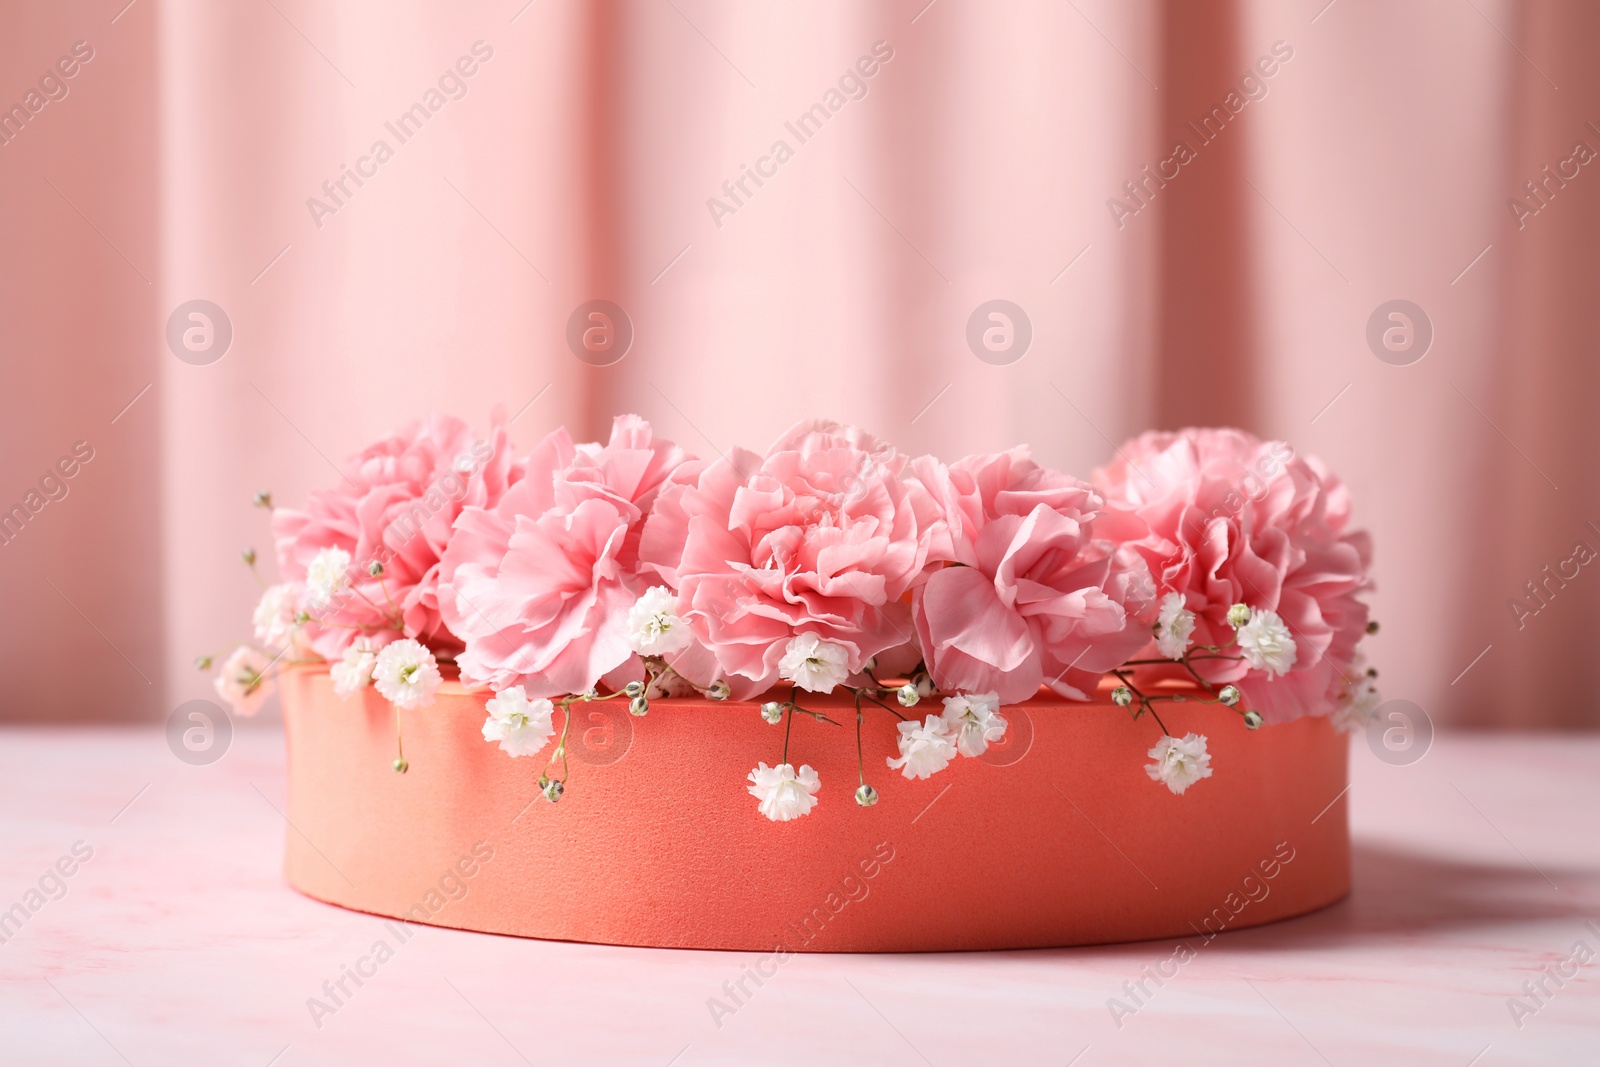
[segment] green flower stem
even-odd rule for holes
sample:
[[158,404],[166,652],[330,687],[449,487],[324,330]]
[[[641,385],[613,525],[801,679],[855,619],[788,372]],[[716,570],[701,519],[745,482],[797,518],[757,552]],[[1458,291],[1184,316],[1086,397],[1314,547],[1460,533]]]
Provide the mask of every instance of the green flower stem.
[[594,702],[607,701],[626,696],[626,689],[607,694],[596,693],[592,696],[587,696],[580,694],[562,699],[564,708],[567,702]]
[[1150,697],[1137,687],[1129,677],[1120,670],[1110,672],[1121,681],[1138,699],[1138,710],[1133,712],[1133,716],[1136,720],[1139,715],[1146,711],[1150,712],[1165,736],[1173,736],[1160,718],[1154,707],[1155,698]]
[[342,624],[323,621],[313,617],[309,620],[321,628],[337,628],[368,632],[379,632],[391,630],[398,630],[403,632],[403,624],[399,623],[381,626],[368,624]]
[[798,713],[807,715],[819,721],[826,722],[837,726],[841,724],[821,712],[802,707],[792,702],[786,702],[783,706],[786,708]]
[[1189,661],[1186,656],[1183,662],[1184,668],[1195,678],[1197,682],[1209,692],[1215,693],[1217,691],[1210,682],[1198,673]]
[[380,574],[379,579],[385,598],[394,614],[394,618],[403,626],[403,612],[395,603],[388,587],[386,574]]
[[382,615],[391,619],[392,625],[388,627],[379,627],[375,629],[395,629],[404,630],[403,620],[398,614],[392,617],[387,614],[382,607],[368,597],[352,582],[348,587],[357,596]]
[[[874,691],[864,688],[850,690],[859,698],[867,700],[889,711],[900,721],[907,721],[906,717],[894,708],[873,695]],[[880,690],[875,691],[887,695],[887,690]]]
[[[198,667],[199,660],[209,660],[213,666],[220,660],[236,649],[244,646],[244,642],[236,641],[223,646],[215,652],[201,654],[195,658]],[[210,669],[210,666],[197,668],[203,670]]]
[[568,776],[568,759],[566,749],[566,742],[572,718],[571,705],[575,700],[571,696],[562,699],[563,721],[562,731],[556,748],[553,752],[544,769],[541,778],[547,778],[556,758],[560,759],[562,772],[561,779],[563,784]]
[[862,727],[864,716],[861,705],[863,697],[861,693],[857,691],[855,701],[856,735],[856,743],[858,759],[858,781],[861,786],[865,786],[864,771],[864,762],[862,750]]
[[795,706],[792,700],[786,705],[785,718],[785,734],[781,765],[789,763],[788,755],[791,731]]

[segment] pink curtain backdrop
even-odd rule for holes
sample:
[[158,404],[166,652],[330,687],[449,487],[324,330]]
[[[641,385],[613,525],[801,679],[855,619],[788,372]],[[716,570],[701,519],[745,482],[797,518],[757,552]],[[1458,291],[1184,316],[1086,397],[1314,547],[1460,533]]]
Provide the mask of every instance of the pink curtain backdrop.
[[[98,0],[0,9],[0,104],[25,107],[0,146],[0,292],[6,417],[0,420],[0,507],[18,505],[79,441],[94,454],[0,551],[6,719],[154,719],[210,689],[192,657],[247,632],[256,589],[237,553],[269,546],[257,488],[290,502],[336,477],[330,462],[435,407],[484,423],[503,404],[524,448],[559,423],[596,436],[615,412],[636,411],[700,454],[766,443],[789,421],[818,414],[861,423],[907,448],[954,456],[1027,442],[1044,461],[1085,476],[1124,437],[1149,427],[1232,422],[1321,457],[1347,480],[1377,544],[1377,659],[1386,696],[1415,700],[1440,723],[1575,727],[1600,723],[1593,687],[1600,577],[1572,560],[1579,541],[1600,549],[1593,434],[1600,383],[1595,334],[1600,168],[1566,162],[1579,140],[1600,151],[1600,9],[1584,3],[1156,2],[715,3],[704,0],[504,0],[461,4]],[[580,363],[563,341],[568,315],[592,297],[621,304],[636,329],[627,357],[607,368]],[[1026,310],[1034,340],[1020,361],[991,366],[967,348],[965,324],[979,303],[1000,297]],[[1424,308],[1435,334],[1424,359],[1403,367],[1379,361],[1365,339],[1373,309],[1396,298]],[[172,310],[197,297],[224,308],[234,334],[224,358],[205,366],[179,361],[164,339]],[[876,47],[885,59],[804,144],[788,129]],[[465,57],[473,74],[446,78],[442,104],[404,144],[388,129]],[[370,173],[319,218],[307,201],[357,165]],[[82,40],[94,54],[46,94],[26,96]],[[1148,177],[1182,139],[1195,152],[1162,187]],[[758,164],[770,174],[731,201],[722,187]],[[1212,142],[1192,130],[1218,106],[1229,120]],[[1253,70],[1252,96],[1234,115],[1224,101]],[[761,164],[780,138],[793,158]],[[381,138],[393,158],[361,164]]]

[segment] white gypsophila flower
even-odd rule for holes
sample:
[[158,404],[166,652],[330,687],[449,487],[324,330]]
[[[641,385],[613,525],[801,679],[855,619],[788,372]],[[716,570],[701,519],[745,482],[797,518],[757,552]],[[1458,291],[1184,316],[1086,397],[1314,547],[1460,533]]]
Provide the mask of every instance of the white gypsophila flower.
[[682,650],[691,642],[692,636],[687,623],[678,615],[678,597],[664,586],[652,586],[638,598],[629,611],[627,620],[629,646],[640,655],[661,657]]
[[306,587],[308,604],[317,607],[324,606],[351,583],[348,572],[352,559],[348,551],[335,547],[329,547],[321,550],[315,555],[307,568]]
[[789,821],[809,813],[818,802],[815,795],[820,787],[820,781],[816,771],[808,765],[802,765],[797,772],[792,764],[785,763],[770,768],[763,761],[747,777],[750,784],[747,791],[759,800],[758,811],[772,821]]
[[523,686],[515,686],[497,692],[486,704],[487,717],[481,730],[486,742],[498,742],[501,749],[513,757],[532,756],[542,750],[554,734],[553,717],[554,705],[548,698],[528,698]]
[[239,646],[223,662],[214,681],[216,692],[230,704],[235,713],[244,716],[253,715],[272,692],[275,684],[268,672],[274,662],[261,652],[248,646]]
[[1196,618],[1195,613],[1185,608],[1185,598],[1183,594],[1174,592],[1166,595],[1161,602],[1156,628],[1156,644],[1161,655],[1172,660],[1180,660],[1191,644]]
[[413,639],[403,639],[387,645],[378,653],[372,672],[373,682],[379,693],[399,708],[413,708],[431,704],[442,680],[435,658],[427,648]]
[[921,725],[912,720],[898,723],[899,736],[898,743],[900,754],[898,759],[891,758],[886,761],[889,767],[900,769],[905,778],[912,779],[925,779],[945,768],[957,753],[950,727],[941,716],[930,714]]
[[288,646],[295,637],[299,628],[297,617],[300,607],[302,588],[298,583],[284,583],[267,587],[253,612],[252,619],[257,640],[267,647],[280,649]]
[[1175,794],[1181,794],[1196,781],[1211,776],[1210,758],[1206,750],[1206,737],[1190,733],[1181,739],[1164,735],[1146,754],[1155,761],[1145,767],[1150,779],[1164,783]]
[[787,644],[786,651],[779,664],[779,676],[806,691],[828,694],[848,677],[848,652],[842,645],[821,639],[814,634],[807,633],[794,636]]
[[1008,722],[998,714],[999,700],[997,691],[974,694],[958,694],[943,699],[944,709],[942,717],[958,751],[964,756],[981,756],[987,749],[988,745],[1003,740]]
[[668,671],[655,677],[648,685],[644,694],[648,700],[677,697],[688,697],[698,695],[698,691],[692,683],[673,671]]
[[1265,671],[1269,676],[1283,675],[1293,667],[1297,657],[1296,645],[1287,626],[1275,612],[1267,609],[1253,610],[1249,620],[1237,631],[1237,639],[1242,655],[1252,668]]
[[379,650],[371,637],[357,637],[346,650],[342,658],[330,668],[334,692],[341,696],[347,696],[367,686],[371,681]]
[[1342,732],[1353,732],[1364,728],[1373,717],[1382,701],[1373,675],[1368,672],[1364,651],[1358,648],[1353,661],[1347,672],[1347,680],[1343,684],[1340,698],[1331,717],[1334,726]]
[[1364,675],[1354,680],[1347,688],[1345,695],[1331,716],[1331,720],[1336,729],[1345,733],[1351,733],[1365,728],[1375,714],[1382,700],[1373,679]]

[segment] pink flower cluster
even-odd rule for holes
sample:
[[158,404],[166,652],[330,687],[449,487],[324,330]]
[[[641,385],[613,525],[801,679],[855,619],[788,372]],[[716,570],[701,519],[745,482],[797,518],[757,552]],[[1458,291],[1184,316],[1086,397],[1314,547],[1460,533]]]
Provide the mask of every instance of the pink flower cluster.
[[1282,445],[1228,429],[1145,435],[1125,445],[1092,485],[1034,462],[1022,448],[945,463],[932,456],[910,457],[860,429],[818,421],[791,428],[762,455],[736,448],[713,463],[696,459],[633,416],[617,417],[607,442],[575,444],[563,429],[549,435],[523,459],[513,460],[503,426],[479,440],[456,419],[437,415],[372,446],[349,463],[341,483],[313,494],[304,510],[279,509],[272,522],[284,584],[256,622],[326,658],[355,657],[407,637],[457,665],[463,682],[542,698],[622,685],[665,663],[693,687],[747,699],[802,677],[811,689],[920,672],[946,693],[996,693],[1001,704],[1023,701],[1043,688],[1087,700],[1106,673],[1151,652],[1163,600],[1180,593],[1199,646],[1231,642],[1230,606],[1242,603],[1282,620],[1298,649],[1291,669],[1267,676],[1238,658],[1202,660],[1209,680],[1240,685],[1270,721],[1332,711],[1366,625],[1368,542],[1348,530],[1348,498],[1339,481]]
[[1368,628],[1368,606],[1358,597],[1370,589],[1371,544],[1366,533],[1349,530],[1350,504],[1347,489],[1315,459],[1298,457],[1284,441],[1265,442],[1236,429],[1191,429],[1176,433],[1149,432],[1123,445],[1114,461],[1092,476],[1097,489],[1145,523],[1146,533],[1126,543],[1145,559],[1161,593],[1179,592],[1196,619],[1192,638],[1197,645],[1225,645],[1234,634],[1226,615],[1234,603],[1275,612],[1294,640],[1293,668],[1283,673],[1250,671],[1247,662],[1224,658],[1196,660],[1195,668],[1213,682],[1239,684],[1268,723],[1331,711],[1360,680],[1356,644]]
[[[446,651],[460,647],[460,639],[442,624],[440,578],[445,549],[455,536],[455,523],[464,510],[493,507],[523,475],[523,465],[514,461],[505,428],[497,424],[486,439],[475,438],[467,424],[453,417],[436,414],[371,445],[346,463],[339,484],[312,492],[304,509],[277,508],[272,523],[280,575],[295,593],[284,602],[285,612],[307,616],[299,635],[310,648],[327,659],[337,659],[358,637],[366,636],[378,645],[405,635]],[[308,589],[307,580],[318,557],[341,562],[337,575],[322,576],[324,589]]]
[[638,666],[628,640],[626,617],[646,582],[638,551],[645,521],[665,484],[694,477],[701,464],[671,442],[655,439],[648,424],[636,416],[618,416],[607,444],[574,445],[564,428],[552,432],[530,453],[525,476],[492,506],[465,507],[441,563],[445,624],[466,646],[457,660],[464,680],[501,689],[520,684],[531,697],[583,692],[621,668]]

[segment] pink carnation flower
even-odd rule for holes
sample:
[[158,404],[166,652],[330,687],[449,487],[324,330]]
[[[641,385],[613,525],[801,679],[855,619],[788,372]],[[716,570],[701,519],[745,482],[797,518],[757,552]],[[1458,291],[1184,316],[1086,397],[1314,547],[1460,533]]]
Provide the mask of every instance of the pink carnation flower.
[[629,643],[628,612],[654,576],[639,573],[638,544],[645,516],[661,487],[674,477],[692,478],[701,464],[671,442],[654,439],[649,425],[635,415],[616,417],[609,443],[574,445],[565,429],[554,430],[528,457],[526,475],[493,506],[463,508],[442,564],[443,611],[446,625],[466,643],[457,659],[463,681],[501,689],[520,684],[529,698],[584,692],[606,676],[629,666],[633,677],[642,673]]
[[969,457],[947,467],[928,456],[915,461],[916,474],[944,504],[946,542],[936,549],[955,565],[933,571],[914,595],[914,616],[923,656],[939,688],[953,692],[997,692],[1001,703],[1016,703],[1036,695],[1041,684],[1074,699],[1088,699],[1101,674],[1118,666],[1149,641],[1149,630],[1135,618],[1149,611],[1154,592],[1146,566],[1136,553],[1117,550],[1107,537],[1137,537],[1144,526],[1130,516],[1103,513],[1101,499],[1087,484],[1034,463],[1023,447],[1004,453]]
[[913,635],[906,595],[923,577],[929,542],[940,519],[935,501],[915,479],[902,478],[907,458],[862,430],[814,420],[794,426],[762,457],[737,448],[723,461],[705,467],[694,482],[665,490],[645,527],[641,556],[679,591],[680,611],[698,640],[711,652],[739,700],[762,692],[779,682],[779,667],[791,638],[804,633],[841,646],[850,673],[860,672],[869,658],[907,646]]
[[1235,602],[1278,613],[1296,646],[1292,667],[1279,677],[1232,660],[1198,660],[1195,666],[1213,682],[1237,684],[1244,692],[1244,703],[1272,723],[1333,711],[1336,696],[1344,691],[1369,612],[1357,595],[1369,589],[1370,545],[1366,533],[1347,531],[1350,507],[1346,488],[1316,460],[1297,457],[1285,442],[1264,442],[1241,430],[1188,429],[1175,433],[1149,432],[1123,445],[1117,460],[1095,474],[1094,480],[1114,506],[1129,508],[1145,521],[1149,532],[1129,543],[1147,559],[1161,593],[1179,592],[1195,616],[1194,643],[1224,645],[1236,636],[1225,615]]
[[[368,447],[347,462],[338,485],[312,492],[304,509],[277,508],[271,521],[280,571],[285,581],[303,583],[318,557],[343,563],[334,593],[306,606],[313,619],[304,627],[311,646],[326,659],[337,660],[356,637],[366,634],[378,645],[403,636],[422,641],[437,649],[450,650],[460,646],[443,628],[438,599],[439,562],[451,537],[454,520],[464,506],[493,506],[521,473],[512,461],[506,430],[497,424],[487,440],[477,439],[464,421],[436,413]],[[369,573],[374,561],[383,565],[382,579]]]

